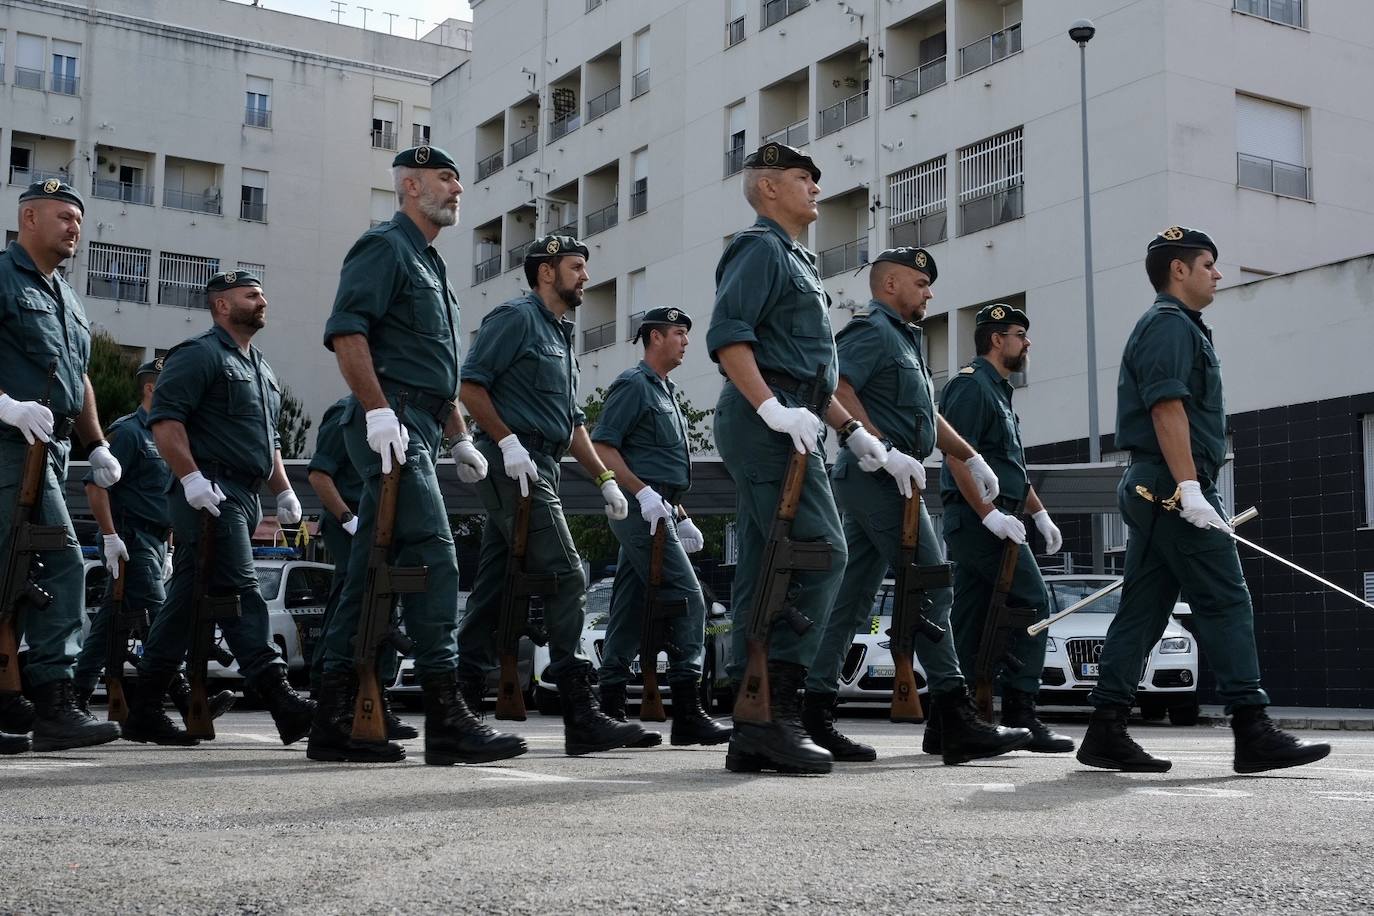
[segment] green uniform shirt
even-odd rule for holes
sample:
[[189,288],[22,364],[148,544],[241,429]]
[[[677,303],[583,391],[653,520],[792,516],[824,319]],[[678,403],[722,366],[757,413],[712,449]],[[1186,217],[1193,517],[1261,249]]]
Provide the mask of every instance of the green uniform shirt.
[[716,271],[717,292],[706,344],[714,361],[720,348],[737,343],[750,343],[759,370],[785,374],[803,382],[813,379],[819,366],[827,366],[825,395],[833,394],[838,377],[834,341],[827,311],[828,299],[816,268],[814,255],[794,240],[773,220],[760,216],[754,225],[738,232],[722,256]]
[[376,374],[380,381],[450,399],[457,394],[459,361],[459,316],[457,299],[447,281],[445,262],[406,215],[398,211],[392,219],[365,232],[344,259],[332,314],[326,322],[324,344],[332,350],[334,336],[360,334],[367,338]]
[[574,323],[568,318],[558,319],[533,292],[501,304],[484,318],[462,366],[461,379],[485,387],[501,419],[515,434],[538,434],[550,446],[569,443],[575,427],[585,424],[585,415],[577,403],[579,366],[573,351]]
[[351,398],[345,397],[337,401],[326,410],[318,427],[315,450],[308,466],[308,471],[319,471],[330,477],[344,502],[353,510],[357,509],[362,493],[362,479],[348,456],[343,436],[342,417]]
[[[1012,408],[1013,386],[984,357],[978,357],[952,377],[946,385],[941,398],[940,414],[987,462],[999,479],[1000,499],[1023,501],[1026,497],[1029,485],[1018,419]],[[941,500],[960,502],[962,498],[947,463],[941,473]]]
[[175,420],[185,424],[192,455],[206,476],[214,477],[206,469],[206,464],[218,464],[248,477],[269,477],[273,469],[274,452],[280,447],[277,425],[281,402],[280,384],[259,350],[250,345],[248,354],[243,353],[228,332],[216,326],[178,345],[168,353],[155,391],[149,419],[151,425],[163,420]]
[[1203,323],[1201,315],[1168,295],[1160,294],[1134,327],[1126,342],[1119,373],[1116,445],[1143,458],[1163,459],[1150,413],[1152,407],[1163,400],[1181,399],[1188,417],[1192,456],[1200,472],[1213,479],[1226,458],[1226,414],[1223,396],[1220,361],[1213,346],[1210,329]]
[[691,465],[686,434],[686,423],[675,396],[676,387],[671,380],[662,377],[642,360],[637,367],[624,371],[611,385],[605,397],[603,408],[591,436],[593,442],[602,442],[617,449],[635,475],[645,482],[666,488],[684,490],[689,486]]
[[[110,450],[122,468],[121,479],[108,490],[113,518],[117,528],[122,527],[124,520],[130,518],[147,525],[170,528],[171,523],[168,508],[168,494],[172,478],[171,471],[159,451],[151,432],[149,413],[141,406],[134,412],[118,419],[109,427],[107,434]],[[84,483],[94,483],[94,473],[88,472],[83,479]]]
[[841,329],[836,338],[840,374],[848,380],[870,417],[892,446],[921,461],[933,452],[936,436],[935,413],[931,376],[922,354],[922,329],[903,320],[886,304],[872,299],[867,315],[858,315]]
[[[78,416],[84,400],[84,377],[90,354],[90,325],[75,291],[57,271],[50,282],[40,274],[27,252],[14,240],[0,256],[0,391],[19,401],[43,401],[46,397],[56,419]],[[0,438],[24,442],[21,432],[7,424],[0,424]],[[49,386],[49,366],[56,362],[56,376]]]

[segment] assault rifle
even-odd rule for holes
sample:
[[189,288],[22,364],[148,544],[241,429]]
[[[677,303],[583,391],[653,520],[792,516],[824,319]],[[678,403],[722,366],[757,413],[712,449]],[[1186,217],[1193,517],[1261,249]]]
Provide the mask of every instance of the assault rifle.
[[1018,671],[1024,663],[1012,653],[1010,646],[1013,638],[1023,633],[1036,620],[1036,609],[1008,606],[1007,597],[1011,588],[1022,545],[1008,539],[1004,543],[1000,570],[986,616],[975,665],[975,703],[978,714],[985,722],[992,719],[993,686],[997,668],[1003,664],[1011,671]]
[[900,544],[900,562],[895,580],[892,626],[887,632],[895,669],[889,720],[896,722],[921,722],[925,719],[916,683],[913,660],[918,632],[933,642],[938,642],[945,634],[945,630],[924,616],[933,604],[927,593],[930,589],[950,587],[952,566],[948,563],[922,567],[917,565],[921,504],[920,489],[913,489],[913,494],[905,501]]
[[657,659],[660,647],[676,654],[677,648],[667,639],[668,620],[687,614],[687,599],[663,600],[658,597],[662,579],[663,556],[666,542],[667,522],[663,520],[653,536],[649,578],[646,591],[639,657],[643,681],[640,711],[640,721],[657,722],[667,721],[657,676]]
[[531,597],[554,595],[557,587],[557,574],[530,574],[525,571],[524,566],[533,502],[533,496],[519,496],[514,520],[497,635],[500,664],[500,676],[495,713],[496,719],[522,721],[526,720],[526,710],[519,682],[518,659],[520,639],[526,635],[539,646],[547,643],[547,636],[543,629],[531,623],[529,611]]
[[125,662],[128,655],[128,641],[132,632],[146,633],[149,621],[145,608],[128,609],[125,602],[127,569],[127,562],[121,558],[118,562],[118,574],[113,584],[111,613],[107,625],[105,675],[108,703],[107,720],[123,724],[127,718],[128,708],[123,675]]
[[[207,686],[209,661],[213,658],[226,666],[234,659],[215,643],[216,620],[236,618],[241,614],[239,595],[211,595],[211,589],[216,551],[216,518],[206,510],[201,510],[201,526],[196,553],[196,563],[192,589],[194,612],[189,668],[190,698],[184,719],[187,735],[212,741],[215,736],[212,716],[209,707]],[[111,621],[112,632],[116,625]],[[117,668],[122,671],[122,661]]]

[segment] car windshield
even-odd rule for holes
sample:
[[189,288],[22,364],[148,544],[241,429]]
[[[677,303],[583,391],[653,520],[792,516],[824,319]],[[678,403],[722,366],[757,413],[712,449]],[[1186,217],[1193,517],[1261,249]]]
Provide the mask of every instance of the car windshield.
[[260,594],[265,601],[273,601],[279,593],[283,572],[282,568],[258,566],[256,570]]
[[[1062,611],[1082,599],[1110,584],[1108,580],[1056,580],[1047,583],[1053,592],[1058,611]],[[1082,608],[1080,612],[1093,613],[1115,614],[1119,608],[1122,590],[1118,589]]]
[[607,626],[612,589],[608,586],[593,586],[587,592],[585,617],[588,629],[605,630]]
[[893,585],[884,583],[879,589],[875,597],[870,616],[861,620],[856,628],[856,635],[874,635],[884,628],[880,621],[881,617],[890,617],[893,612]]

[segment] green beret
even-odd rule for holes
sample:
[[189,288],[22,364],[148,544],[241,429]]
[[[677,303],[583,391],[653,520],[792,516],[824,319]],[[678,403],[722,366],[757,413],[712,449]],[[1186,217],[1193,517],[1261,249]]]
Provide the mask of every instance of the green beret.
[[84,201],[77,191],[72,186],[57,178],[50,178],[45,180],[32,183],[20,195],[19,200],[21,204],[27,200],[44,199],[58,200],[75,205],[84,214]]
[[975,326],[980,326],[986,324],[996,324],[1019,325],[1028,331],[1030,323],[1026,313],[1022,310],[1004,303],[995,303],[983,307],[977,313],[975,319]]
[[589,259],[589,249],[574,237],[563,235],[547,235],[536,239],[528,245],[525,255],[525,262],[537,261],[570,255],[580,255],[585,259]]
[[210,278],[206,285],[207,294],[244,286],[262,286],[260,279],[248,270],[237,270],[217,273]]
[[422,145],[403,150],[397,153],[392,162],[393,167],[401,166],[410,168],[433,169],[451,169],[457,177],[459,171],[458,166],[450,155],[444,149],[426,145]]
[[163,369],[165,357],[160,356],[145,362],[138,367],[136,375],[140,377],[147,375],[158,375]]
[[878,256],[873,259],[873,263],[888,262],[900,264],[924,273],[929,277],[929,282],[933,284],[937,278],[938,272],[935,260],[931,254],[923,248],[902,247],[883,250]]
[[1149,243],[1147,247],[1147,252],[1164,247],[1172,247],[1189,249],[1206,250],[1210,251],[1215,259],[1220,256],[1215,244],[1207,234],[1201,231],[1178,226],[1171,226],[1156,235]]
[[672,326],[681,326],[689,330],[692,326],[692,320],[690,316],[680,309],[673,307],[658,307],[646,311],[631,342],[638,342],[642,336],[647,342],[649,332],[653,327]]
[[814,182],[820,182],[821,172],[810,156],[798,149],[778,142],[768,142],[746,157],[743,162],[744,168],[759,168],[783,170],[793,168],[802,168],[809,172]]

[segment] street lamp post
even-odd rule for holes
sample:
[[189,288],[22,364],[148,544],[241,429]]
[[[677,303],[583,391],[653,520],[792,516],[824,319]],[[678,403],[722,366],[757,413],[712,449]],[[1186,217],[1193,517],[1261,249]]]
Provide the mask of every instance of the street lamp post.
[[[1100,445],[1093,272],[1091,216],[1089,177],[1086,71],[1086,46],[1096,33],[1095,27],[1089,19],[1078,19],[1070,26],[1068,35],[1080,48],[1080,95],[1082,150],[1085,309],[1088,415],[1088,445],[1090,462],[1096,463],[1101,461]],[[1095,514],[1092,518],[1092,548],[1094,573],[1104,572],[1104,543],[1102,517]]]

